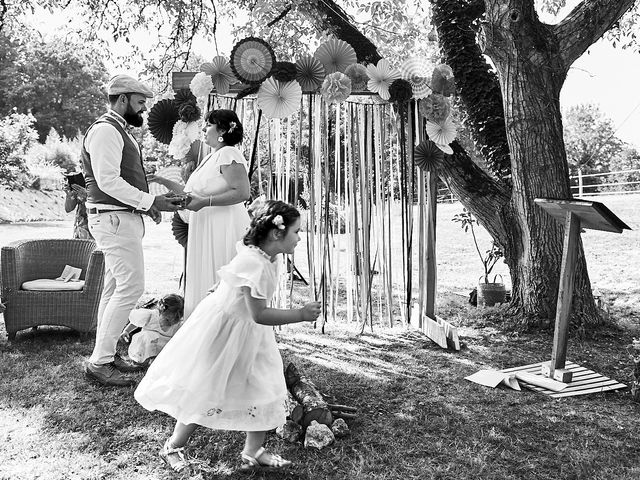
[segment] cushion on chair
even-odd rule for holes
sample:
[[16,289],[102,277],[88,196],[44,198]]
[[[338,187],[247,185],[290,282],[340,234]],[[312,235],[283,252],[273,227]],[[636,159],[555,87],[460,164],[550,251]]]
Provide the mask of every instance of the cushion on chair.
[[25,282],[21,285],[21,289],[33,291],[78,291],[83,289],[85,282],[81,280],[79,281],[70,281],[66,282],[53,279],[38,279]]

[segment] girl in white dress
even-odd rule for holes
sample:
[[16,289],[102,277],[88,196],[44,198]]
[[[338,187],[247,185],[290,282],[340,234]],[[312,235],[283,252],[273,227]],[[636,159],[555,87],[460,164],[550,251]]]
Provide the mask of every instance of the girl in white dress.
[[230,263],[219,270],[220,284],[196,308],[190,317],[152,364],[135,392],[135,398],[145,409],[162,411],[177,419],[173,434],[164,445],[159,454],[174,471],[182,471],[188,464],[182,449],[198,424],[215,429],[246,431],[246,441],[241,456],[244,470],[278,469],[288,467],[292,463],[263,449],[266,432],[284,424],[286,419],[285,404],[287,393],[281,358],[272,326],[316,320],[321,311],[320,303],[312,302],[299,309],[278,309],[268,307],[278,283],[278,254],[292,254],[299,240],[300,218],[298,211],[292,206],[280,201],[267,201],[256,206],[249,231],[238,245],[238,253]]
[[152,174],[147,177],[148,181],[154,181],[177,193],[188,193],[191,199],[186,208],[191,211],[188,217],[189,226],[186,250],[187,254],[185,274],[185,300],[184,319],[188,318],[196,306],[219,280],[216,272],[234,257],[236,244],[243,236],[249,225],[249,218],[244,202],[250,198],[250,188],[247,163],[239,149],[234,146],[243,140],[243,128],[235,112],[221,109],[211,111],[206,117],[206,125],[203,130],[205,143],[212,147],[212,152],[204,158],[190,176],[184,187],[178,183]]

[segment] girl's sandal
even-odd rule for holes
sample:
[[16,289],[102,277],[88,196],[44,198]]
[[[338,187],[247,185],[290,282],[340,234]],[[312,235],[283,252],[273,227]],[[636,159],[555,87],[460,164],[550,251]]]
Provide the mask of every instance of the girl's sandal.
[[170,445],[170,440],[167,440],[162,448],[159,452],[160,456],[169,468],[170,468],[174,471],[179,473],[189,466],[189,464],[184,454],[184,447],[176,448]]
[[291,466],[292,462],[284,459],[278,455],[274,454],[270,454],[270,459],[267,461],[260,461],[260,459],[264,453],[266,453],[265,449],[262,447],[256,452],[255,456],[251,456],[243,452],[241,456],[243,464],[240,468],[241,470],[246,472],[259,471],[277,471],[285,469]]

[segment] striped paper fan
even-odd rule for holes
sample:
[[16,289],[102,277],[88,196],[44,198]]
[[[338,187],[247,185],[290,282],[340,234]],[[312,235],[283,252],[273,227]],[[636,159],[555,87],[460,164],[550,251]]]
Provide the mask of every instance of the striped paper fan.
[[323,65],[327,74],[333,73],[337,71],[344,72],[348,66],[357,62],[357,57],[355,51],[351,45],[344,41],[336,39],[331,39],[319,46],[314,55]]
[[302,90],[298,81],[282,82],[276,80],[272,76],[263,82],[257,94],[257,104],[267,118],[284,118],[289,116],[300,108],[300,103],[302,95]]
[[230,65],[232,70],[237,78],[246,83],[252,84],[262,82],[270,73],[276,60],[274,52],[268,43],[261,39],[254,37],[248,37],[236,43],[232,50]]
[[429,68],[428,60],[423,57],[410,57],[402,63],[399,69],[402,78],[410,82],[412,87],[413,95],[416,99],[424,98],[431,93],[430,83],[431,75]]
[[308,92],[316,91],[321,85],[326,75],[325,68],[319,60],[312,56],[306,55],[296,61],[296,71],[297,69],[296,79],[301,86],[303,91]]

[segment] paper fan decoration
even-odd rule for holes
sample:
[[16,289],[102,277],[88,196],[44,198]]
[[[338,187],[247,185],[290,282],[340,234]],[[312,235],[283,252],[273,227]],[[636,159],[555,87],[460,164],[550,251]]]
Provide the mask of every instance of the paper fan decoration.
[[287,117],[299,109],[302,95],[302,90],[298,81],[285,82],[281,82],[271,77],[262,83],[257,94],[257,104],[267,118],[283,118]]
[[230,66],[235,76],[243,82],[251,84],[263,81],[270,73],[276,61],[274,53],[272,49],[264,40],[254,37],[248,37],[236,43],[231,53]]
[[442,122],[436,123],[427,120],[425,128],[429,137],[436,145],[439,149],[448,154],[452,154],[453,152],[449,145],[456,137],[456,127],[449,117]]
[[319,46],[314,55],[323,65],[328,75],[337,71],[344,72],[348,66],[357,62],[357,57],[355,51],[352,46],[343,40],[331,39]]
[[175,212],[172,218],[171,223],[171,229],[174,237],[178,242],[181,246],[186,248],[188,239],[188,233],[189,225],[181,217],[179,212]]
[[164,144],[171,144],[173,128],[179,118],[178,109],[172,99],[163,99],[154,104],[149,113],[147,122],[149,130],[156,140]]
[[421,142],[414,150],[414,162],[420,169],[428,171],[435,169],[438,163],[444,159],[443,151],[432,141],[427,139]]
[[430,85],[431,75],[428,65],[428,61],[422,57],[410,57],[402,63],[399,70],[402,78],[410,82],[412,87],[414,97],[418,99],[426,97],[431,91]]
[[[158,170],[155,174],[156,176],[163,177],[167,179],[175,182],[182,185],[184,183],[181,176],[181,167],[177,166],[169,166]],[[163,195],[169,191],[166,187],[156,182],[150,182],[149,185],[149,193],[155,196],[158,195]]]
[[303,91],[312,92],[318,89],[321,85],[326,75],[325,68],[319,60],[312,56],[306,55],[296,61],[296,71],[297,69],[296,79],[301,86]]
[[389,100],[390,96],[389,92],[389,88],[393,81],[399,78],[400,76],[399,72],[392,68],[387,59],[380,59],[376,65],[370,64],[366,66],[367,74],[369,78],[367,85],[367,88],[372,92],[376,93],[384,100]]
[[204,73],[206,73],[211,76],[216,93],[223,94],[223,95],[229,92],[229,86],[239,82],[234,75],[229,62],[224,56],[217,56],[213,58],[212,62],[203,63],[200,68]]

